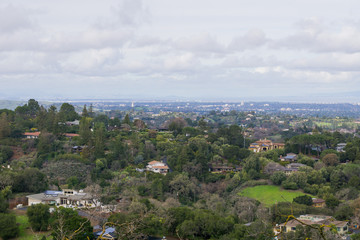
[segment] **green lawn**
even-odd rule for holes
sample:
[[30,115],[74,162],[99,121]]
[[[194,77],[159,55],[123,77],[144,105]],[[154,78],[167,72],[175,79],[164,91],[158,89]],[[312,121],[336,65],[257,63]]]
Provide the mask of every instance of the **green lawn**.
[[[16,220],[19,225],[19,237],[15,238],[18,240],[34,240],[41,239],[44,235],[46,236],[50,234],[50,232],[37,232],[35,233],[31,231],[28,220],[28,217],[25,215],[16,214]],[[47,239],[51,239],[53,238],[47,237]]]
[[249,187],[242,190],[239,194],[240,196],[244,196],[255,199],[259,201],[267,206],[271,206],[277,202],[292,202],[293,198],[298,197],[296,196],[304,195],[304,193],[300,191],[292,191],[284,190],[277,186],[269,185],[260,185],[262,186]]

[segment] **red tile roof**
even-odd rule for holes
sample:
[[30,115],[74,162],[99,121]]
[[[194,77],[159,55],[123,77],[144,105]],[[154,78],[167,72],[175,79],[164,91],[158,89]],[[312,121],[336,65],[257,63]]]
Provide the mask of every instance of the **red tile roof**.
[[25,132],[24,135],[27,136],[38,136],[42,133],[40,132]]
[[152,168],[157,169],[169,169],[169,167],[167,166],[155,166]]
[[65,136],[68,137],[76,137],[81,136],[79,134],[71,133],[65,133]]
[[162,163],[158,161],[152,161],[147,164],[152,165],[159,163]]

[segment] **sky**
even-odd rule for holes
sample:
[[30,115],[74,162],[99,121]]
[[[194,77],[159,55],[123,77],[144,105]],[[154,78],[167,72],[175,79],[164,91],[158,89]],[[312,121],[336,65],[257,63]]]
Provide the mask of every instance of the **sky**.
[[360,1],[356,0],[250,0],[64,0],[1,0],[0,5],[0,99],[132,99],[231,100],[235,101],[254,100],[313,102],[360,102],[360,16],[358,12]]

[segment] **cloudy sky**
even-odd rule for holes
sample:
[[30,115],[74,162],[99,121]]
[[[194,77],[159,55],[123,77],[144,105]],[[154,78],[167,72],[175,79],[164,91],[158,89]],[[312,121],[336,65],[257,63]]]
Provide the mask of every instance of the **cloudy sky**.
[[271,0],[85,0],[63,0],[59,1],[39,0],[0,0],[0,99],[27,99],[31,97],[39,99],[63,98],[74,99],[90,98],[95,99],[168,99],[172,98],[214,100],[259,100],[341,102],[360,101],[360,17],[358,13],[360,1],[356,0]]

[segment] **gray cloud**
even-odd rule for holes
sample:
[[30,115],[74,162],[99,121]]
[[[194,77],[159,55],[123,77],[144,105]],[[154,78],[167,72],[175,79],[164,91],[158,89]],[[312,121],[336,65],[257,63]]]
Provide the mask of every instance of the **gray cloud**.
[[307,19],[297,24],[300,28],[296,33],[285,38],[276,40],[272,43],[272,47],[293,49],[306,50],[313,52],[336,52],[355,53],[360,51],[360,30],[357,26],[351,25],[330,26],[323,24],[317,19]]
[[222,53],[226,50],[225,46],[218,41],[215,37],[207,33],[202,33],[204,34],[199,34],[194,36],[182,38],[180,38],[174,41],[174,47],[178,49],[194,52],[201,52],[218,53]]
[[229,47],[228,47],[230,51],[242,51],[250,49],[253,49],[262,46],[268,42],[268,40],[266,37],[265,33],[261,30],[257,29],[255,29],[248,31],[245,35],[241,36],[235,37],[229,45]]
[[[156,94],[191,96],[227,96],[232,97],[273,94],[281,95],[289,92],[313,94],[329,91],[335,96],[337,90],[360,90],[359,78],[360,48],[360,32],[357,15],[348,14],[349,8],[342,4],[328,12],[318,11],[321,4],[314,3],[312,11],[297,3],[297,9],[287,7],[285,12],[271,6],[284,4],[283,0],[277,0],[271,4],[261,0],[243,6],[236,0],[226,0],[221,4],[216,1],[175,1],[166,3],[158,0],[109,0],[102,2],[94,0],[73,2],[68,0],[51,4],[38,0],[29,2],[21,0],[5,0],[0,7],[0,78],[2,96],[23,95],[30,91],[40,95],[77,97],[86,96],[111,96]],[[266,8],[261,8],[261,15],[257,10],[259,4],[265,4]],[[204,4],[213,6],[205,9]],[[69,85],[75,89],[67,89]],[[360,6],[356,1],[353,5]]]
[[5,7],[0,7],[0,32],[4,34],[9,33],[13,33],[17,31],[27,29],[31,29],[35,27],[35,23],[33,19],[31,17],[34,13],[34,11],[27,9],[22,8],[20,7],[16,7],[10,4],[11,5],[3,6]]
[[130,28],[134,28],[138,27],[143,24],[151,22],[151,14],[148,8],[144,4],[142,0],[120,0],[116,6],[110,6],[110,15],[105,17],[105,16],[98,18],[94,24],[95,27],[102,29],[114,28],[115,29]]

